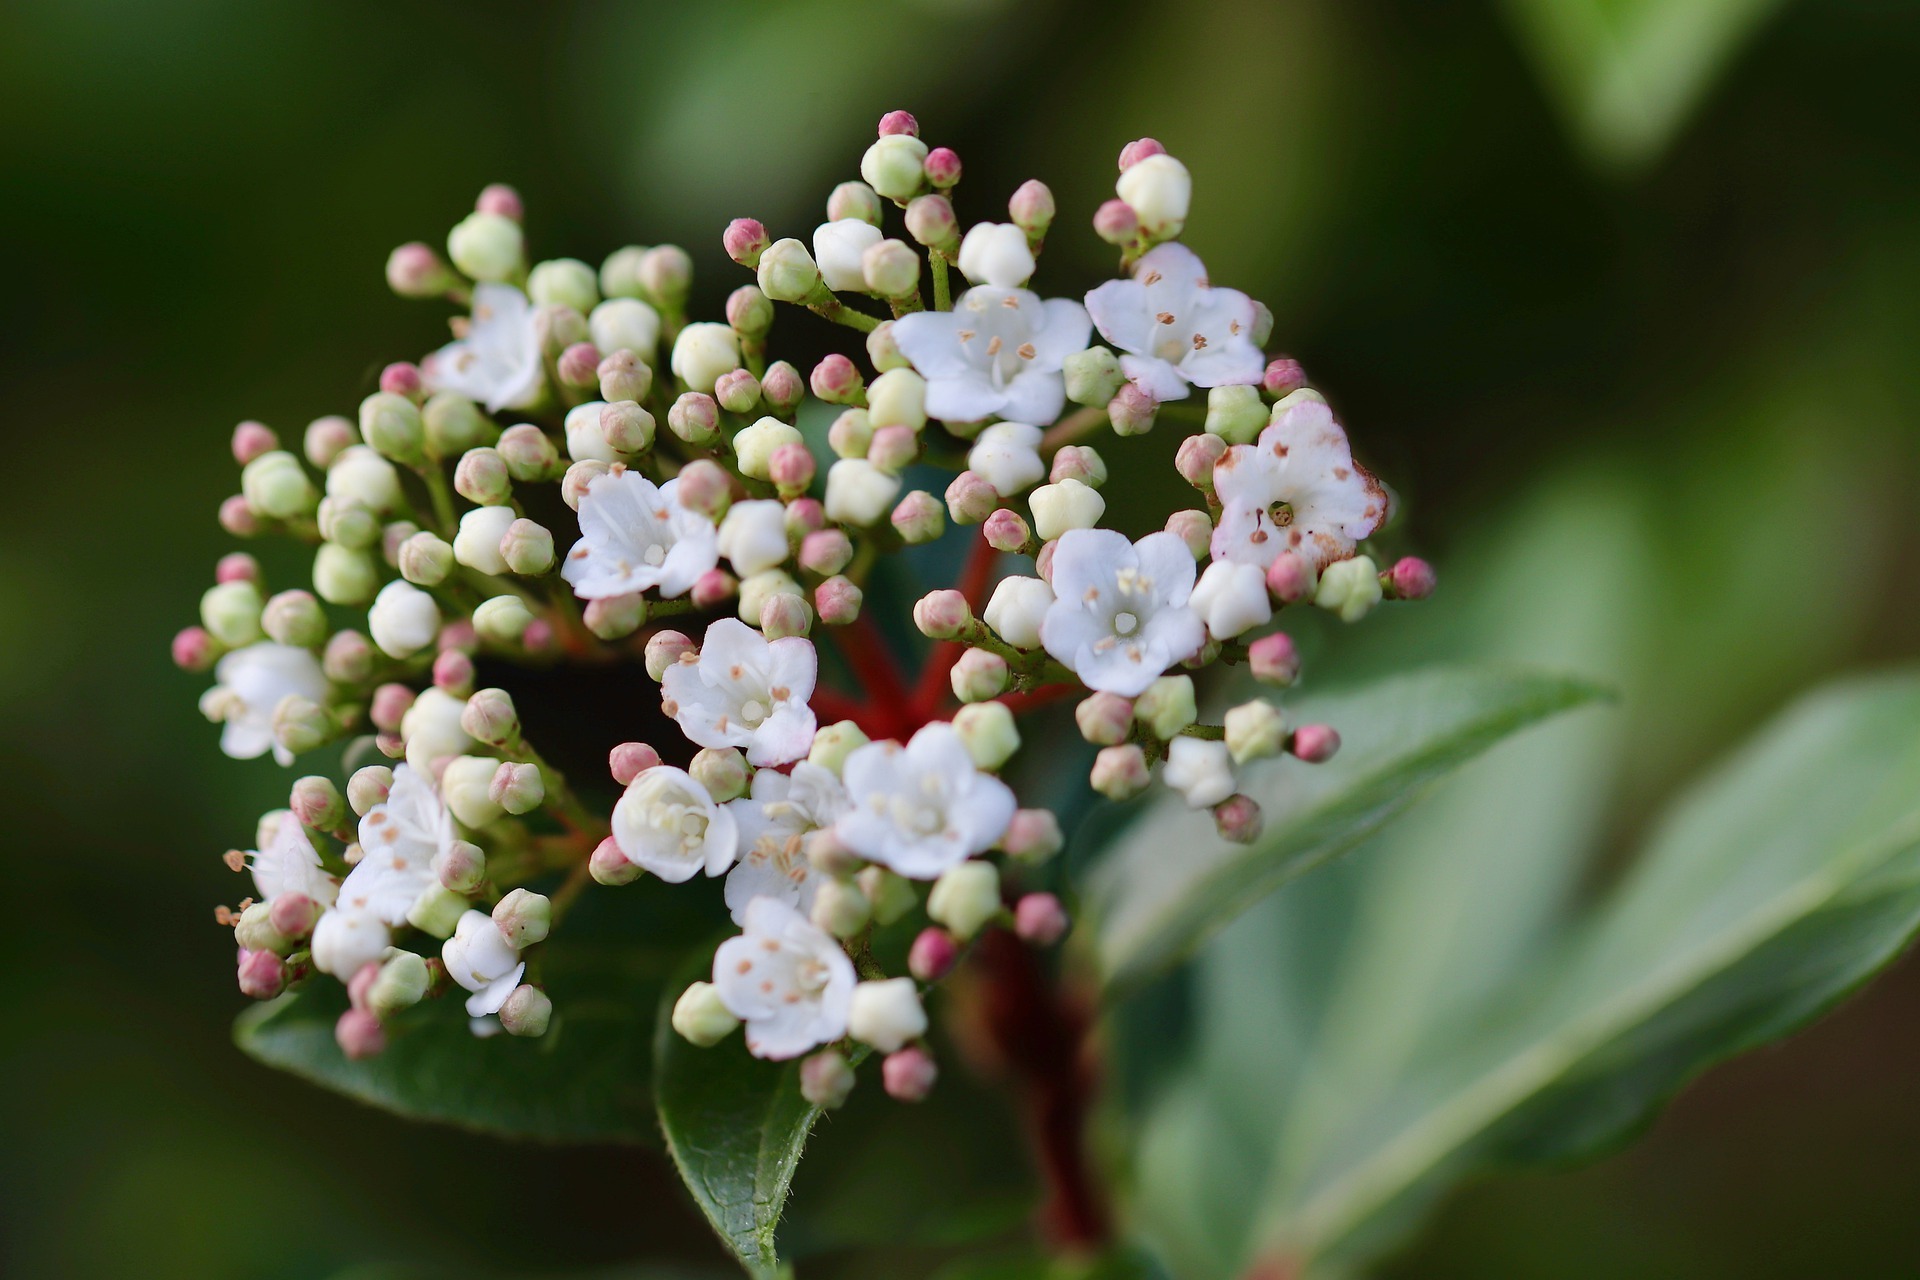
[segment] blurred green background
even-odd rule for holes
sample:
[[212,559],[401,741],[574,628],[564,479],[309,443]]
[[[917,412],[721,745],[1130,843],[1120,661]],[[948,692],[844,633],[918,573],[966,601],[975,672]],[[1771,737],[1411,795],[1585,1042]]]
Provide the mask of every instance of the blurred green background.
[[[0,1048],[0,1266],[9,1276],[312,1277],[421,1264],[544,1273],[656,1257],[709,1265],[718,1254],[657,1156],[515,1147],[389,1119],[256,1066],[231,1049],[232,955],[210,915],[234,890],[219,860],[285,792],[270,762],[226,762],[165,650],[228,544],[212,513],[235,484],[225,440],[242,416],[294,433],[314,415],[351,410],[384,363],[436,345],[437,313],[390,298],[380,268],[393,243],[440,237],[488,180],[521,187],[537,257],[678,240],[701,262],[695,302],[710,312],[742,277],[717,249],[726,218],[754,213],[779,234],[806,234],[886,109],[905,106],[966,161],[962,217],[989,217],[1027,176],[1052,183],[1063,211],[1042,267],[1047,292],[1078,293],[1111,265],[1086,225],[1125,140],[1152,133],[1193,168],[1198,194],[1188,236],[1214,273],[1272,306],[1277,337],[1331,394],[1365,453],[1407,498],[1409,534],[1454,585],[1544,510],[1601,509],[1593,537],[1627,536],[1655,611],[1636,629],[1606,846],[1627,847],[1674,785],[1814,679],[1920,650],[1920,524],[1911,517],[1920,372],[1920,7],[1883,0],[1467,0],[1222,0],[1206,6],[980,0],[839,0],[691,5],[13,1],[0,16],[0,216],[17,283],[0,350],[10,466],[0,517],[0,700],[10,896],[0,946],[11,982]],[[1920,971],[1909,961],[1813,1031],[1700,1080],[1637,1146],[1581,1172],[1479,1182],[1453,1197],[1390,1271],[1409,1277],[1912,1276],[1919,1258]]]

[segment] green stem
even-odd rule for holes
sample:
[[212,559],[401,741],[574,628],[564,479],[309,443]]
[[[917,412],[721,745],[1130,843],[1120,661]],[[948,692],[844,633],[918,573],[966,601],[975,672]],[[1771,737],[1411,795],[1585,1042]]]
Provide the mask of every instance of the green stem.
[[936,311],[950,311],[952,307],[951,288],[949,278],[949,265],[945,256],[939,250],[929,250],[929,258],[933,284],[934,306]]
[[457,522],[454,510],[451,485],[445,473],[437,463],[430,463],[417,468],[428,490],[433,509],[435,521],[440,525],[442,536],[451,542],[457,531]]

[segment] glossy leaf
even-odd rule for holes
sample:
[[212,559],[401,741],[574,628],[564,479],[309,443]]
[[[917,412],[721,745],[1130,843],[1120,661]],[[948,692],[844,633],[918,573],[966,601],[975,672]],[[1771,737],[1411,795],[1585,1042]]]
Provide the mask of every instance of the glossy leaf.
[[1310,767],[1285,759],[1249,771],[1245,786],[1265,810],[1266,832],[1253,846],[1233,846],[1217,838],[1206,815],[1189,811],[1175,799],[1161,800],[1124,833],[1088,879],[1087,900],[1097,921],[1096,954],[1109,986],[1124,989],[1179,961],[1249,906],[1285,882],[1357,845],[1417,798],[1431,783],[1515,731],[1604,695],[1600,687],[1583,680],[1521,669],[1465,668],[1421,672],[1287,704],[1293,723],[1321,720],[1337,725],[1344,743],[1334,762]]

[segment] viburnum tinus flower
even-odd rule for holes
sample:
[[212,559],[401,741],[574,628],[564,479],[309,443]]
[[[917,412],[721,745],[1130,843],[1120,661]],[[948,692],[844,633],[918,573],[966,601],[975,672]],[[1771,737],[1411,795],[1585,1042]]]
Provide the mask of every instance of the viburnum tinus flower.
[[[1241,688],[1218,724],[1201,716],[1216,664],[1279,688],[1298,678],[1300,654],[1278,623],[1309,604],[1345,621],[1433,589],[1423,561],[1374,565],[1389,502],[1295,362],[1261,354],[1272,318],[1245,293],[1216,284],[1177,238],[1194,196],[1191,174],[1151,139],[1133,143],[1091,230],[1121,254],[1114,280],[1036,285],[1049,240],[1070,236],[1044,183],[1028,181],[1007,199],[1007,220],[961,225],[951,197],[964,167],[894,111],[811,229],[737,220],[719,238],[728,257],[749,271],[717,318],[689,315],[693,256],[670,244],[530,263],[520,197],[492,186],[448,237],[449,262],[420,242],[394,252],[387,273],[397,293],[442,304],[456,340],[390,361],[356,414],[325,413],[292,448],[262,423],[242,423],[231,444],[242,473],[220,519],[236,535],[298,542],[310,570],[281,583],[250,555],[227,556],[173,655],[216,681],[201,701],[229,756],[292,761],[337,749],[342,775],[302,777],[229,866],[252,869],[252,897],[217,916],[235,929],[240,989],[261,1000],[328,980],[348,987],[335,1038],[348,1058],[392,1051],[432,1017],[464,1018],[475,1035],[540,1036],[569,1015],[565,990],[546,991],[546,954],[571,946],[568,916],[583,896],[633,887],[660,921],[724,905],[742,934],[685,959],[710,975],[670,1001],[671,1030],[714,1051],[794,1059],[809,1103],[839,1105],[871,1048],[882,1089],[911,1102],[935,1086],[934,987],[962,964],[1005,969],[1006,948],[1049,948],[1070,931],[1071,877],[1043,864],[1066,843],[1064,814],[1034,801],[1070,778],[1119,800],[1159,785],[1210,815],[1219,839],[1256,840],[1260,807],[1238,788],[1254,770],[1305,768],[1334,754],[1339,736]],[[806,370],[784,358],[778,303],[803,308],[858,337]],[[1167,477],[1126,439],[1149,430],[1180,433]],[[570,779],[552,763],[605,754],[610,780]],[[1191,486],[1190,509],[1154,509],[1156,480]]]

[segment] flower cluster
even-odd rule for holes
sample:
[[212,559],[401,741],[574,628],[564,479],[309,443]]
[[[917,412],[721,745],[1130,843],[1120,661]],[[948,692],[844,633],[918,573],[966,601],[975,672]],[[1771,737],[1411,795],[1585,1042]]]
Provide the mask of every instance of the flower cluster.
[[[588,886],[718,879],[738,930],[671,1013],[682,1036],[709,1045],[740,1029],[754,1055],[799,1058],[807,1097],[830,1106],[847,1094],[859,1045],[879,1051],[886,1090],[912,1100],[934,1083],[923,998],[987,928],[1050,947],[1070,926],[1058,896],[1029,887],[1064,837],[1052,812],[1022,804],[1003,775],[1022,746],[1021,718],[1064,696],[1093,755],[1091,787],[1119,800],[1162,780],[1234,842],[1257,839],[1262,819],[1239,776],[1263,757],[1325,761],[1339,745],[1330,726],[1293,723],[1264,696],[1201,721],[1193,673],[1222,662],[1280,688],[1299,675],[1293,642],[1271,624],[1285,605],[1313,604],[1354,622],[1383,599],[1425,596],[1433,574],[1412,558],[1382,570],[1362,550],[1391,505],[1296,362],[1263,354],[1273,317],[1245,293],[1216,285],[1179,239],[1192,195],[1187,169],[1150,139],[1131,143],[1093,230],[1121,250],[1121,275],[1076,298],[1045,298],[1029,287],[1056,209],[1037,180],[1012,194],[1007,221],[961,226],[952,202],[961,162],[894,111],[809,238],[775,238],[749,218],[725,229],[725,252],[756,276],[729,297],[723,321],[689,320],[690,257],[671,245],[528,264],[518,196],[491,186],[438,252],[422,243],[396,249],[386,271],[396,293],[459,304],[450,344],[387,369],[356,415],[315,420],[295,453],[258,422],[234,432],[241,491],[219,513],[234,535],[284,534],[312,547],[312,583],[268,594],[253,556],[228,555],[174,658],[217,682],[201,702],[228,755],[280,760],[344,743],[347,783],[306,776],[230,865],[251,871],[253,896],[219,917],[236,930],[242,991],[266,999],[319,972],[347,984],[352,1003],[336,1031],[348,1055],[379,1053],[397,1011],[458,986],[477,1033],[543,1034],[554,1011],[539,978],[539,945]],[[475,687],[477,662],[627,661],[643,669],[685,742],[621,743],[609,758],[618,803],[595,813],[534,748],[505,690]],[[1184,434],[1175,465],[1197,498],[1142,537],[1104,526],[1109,468],[1095,437],[1139,435],[1165,419]],[[911,602],[912,623],[933,643],[917,681],[904,680],[867,606],[879,557],[945,536],[970,544],[964,579]],[[777,303],[800,306],[863,335],[867,374],[846,354],[801,370],[766,356]],[[884,972],[870,938],[924,912],[901,973]],[[908,486],[945,470],[944,494]]]

